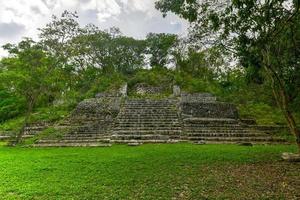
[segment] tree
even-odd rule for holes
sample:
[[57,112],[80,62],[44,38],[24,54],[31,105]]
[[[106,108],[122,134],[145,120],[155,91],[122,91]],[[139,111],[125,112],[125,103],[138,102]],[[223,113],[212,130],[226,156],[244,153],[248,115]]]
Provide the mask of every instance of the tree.
[[169,62],[171,53],[172,50],[175,46],[178,41],[178,39],[176,35],[170,34],[161,33],[157,34],[153,33],[149,33],[146,38],[146,40],[147,48],[146,53],[151,55],[150,62],[150,66],[157,66],[164,67]]
[[83,72],[89,67],[95,68],[101,70],[106,73],[109,73],[113,71],[118,71],[126,73],[144,64],[144,56],[145,42],[128,37],[122,35],[121,31],[117,28],[113,27],[108,30],[100,30],[97,26],[90,24],[84,27],[80,27],[78,21],[78,14],[64,11],[60,18],[55,16],[52,17],[52,21],[47,24],[45,28],[39,29],[41,32],[40,34],[41,42],[47,50],[58,62],[65,71],[71,75],[78,74],[78,72],[83,71]]
[[287,1],[289,0],[270,0],[264,1],[250,0],[246,1],[242,0],[223,1],[213,0],[205,0],[201,1],[193,0],[161,0],[156,3],[156,8],[162,11],[165,14],[170,11],[190,21],[191,25],[190,37],[201,44],[218,46],[231,53],[239,60],[239,64],[244,67],[254,67],[258,70],[262,70],[271,84],[274,96],[286,119],[290,131],[295,135],[297,144],[300,152],[300,131],[296,124],[291,105],[294,97],[299,95],[299,90],[295,89],[295,85],[299,85],[300,41],[300,31],[299,0]]
[[30,39],[25,39],[17,45],[8,44],[4,46],[4,49],[8,50],[11,56],[7,58],[1,60],[2,65],[2,69],[0,75],[1,82],[1,86],[11,93],[18,97],[20,97],[25,100],[26,110],[25,117],[23,125],[16,138],[16,143],[20,142],[26,126],[28,126],[30,116],[39,98],[43,95],[47,95],[51,87],[52,89],[56,85],[59,78],[53,76],[56,71],[54,59],[46,54],[41,47],[42,46]]

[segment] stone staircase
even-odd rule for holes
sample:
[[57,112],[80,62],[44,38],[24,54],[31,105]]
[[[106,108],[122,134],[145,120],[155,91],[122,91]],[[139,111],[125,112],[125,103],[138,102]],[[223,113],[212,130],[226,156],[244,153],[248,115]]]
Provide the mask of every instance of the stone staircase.
[[180,140],[181,130],[181,125],[179,113],[177,107],[177,101],[172,99],[156,100],[146,99],[144,100],[140,99],[136,99],[130,100],[129,98],[124,104],[120,112],[115,121],[114,127],[112,133],[111,142],[118,143],[128,143],[132,142],[149,143],[158,143],[175,142]]
[[269,135],[262,131],[251,128],[251,126],[244,125],[239,122],[239,120],[226,118],[222,119],[208,118],[188,118],[183,120],[183,130],[184,134],[183,139],[195,142],[216,143],[226,143],[230,144],[235,143],[251,143],[258,144],[281,143],[286,141],[283,139]]
[[[118,107],[120,103],[120,98],[109,97],[104,99],[92,99],[84,101],[80,104],[77,107],[69,118],[63,122],[57,125],[56,128],[66,132],[68,132],[60,138],[53,139],[47,138],[37,141],[39,142],[34,146],[45,147],[54,147],[59,146],[64,147],[73,146],[96,147],[102,147],[111,146],[110,141],[110,134],[112,126],[114,119],[118,112]],[[109,106],[113,105],[113,107]]]
[[24,133],[22,137],[23,138],[31,138],[37,135],[41,132],[48,127],[48,125],[42,124],[32,124],[32,125],[25,127]]
[[[45,139],[39,140],[38,144],[34,145],[36,146],[43,147],[66,147],[70,146],[74,147],[76,146],[93,147],[97,147],[112,146],[108,143],[110,142],[109,136],[106,131],[103,127],[101,123],[99,124],[101,125],[98,124],[87,122],[84,124],[77,123],[75,126],[74,122],[71,124],[64,124],[64,126],[58,126],[57,128],[62,130],[63,131],[67,131],[64,129],[68,129],[68,133],[64,135],[60,138],[54,139]],[[97,121],[94,117],[93,120]]]

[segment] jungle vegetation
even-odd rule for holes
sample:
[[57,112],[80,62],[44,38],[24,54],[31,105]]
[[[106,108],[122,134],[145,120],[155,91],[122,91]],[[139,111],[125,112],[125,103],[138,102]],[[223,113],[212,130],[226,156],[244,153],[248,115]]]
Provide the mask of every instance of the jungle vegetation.
[[190,25],[188,37],[181,38],[176,35],[163,33],[149,33],[145,39],[137,39],[123,35],[116,26],[108,30],[101,30],[91,23],[82,28],[78,22],[78,14],[66,11],[59,17],[53,16],[51,22],[39,29],[39,40],[35,41],[30,38],[25,38],[17,44],[7,44],[2,47],[9,52],[9,56],[0,59],[0,131],[15,131],[18,135],[16,143],[21,137],[25,126],[31,123],[42,121],[55,122],[67,116],[80,100],[93,97],[96,93],[113,90],[126,82],[131,86],[137,83],[143,83],[151,85],[164,85],[177,84],[186,92],[209,92],[214,94],[222,101],[232,102],[238,105],[241,117],[246,118],[255,118],[259,124],[272,124],[287,125],[296,138],[299,148],[300,144],[299,116],[300,110],[300,28],[299,1],[295,0],[287,8],[284,0],[278,1],[249,1],[235,0],[217,4],[212,1],[180,0],[161,0],[156,2],[156,7],[165,15],[172,12],[189,21]]

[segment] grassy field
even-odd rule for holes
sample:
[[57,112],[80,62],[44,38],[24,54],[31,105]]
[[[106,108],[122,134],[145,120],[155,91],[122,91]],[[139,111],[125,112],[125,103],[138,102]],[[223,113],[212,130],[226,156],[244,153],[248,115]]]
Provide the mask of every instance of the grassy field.
[[285,152],[296,152],[296,147],[291,145],[263,146],[257,146],[249,147],[233,145],[206,145],[200,146],[188,144],[165,144],[161,145],[144,145],[137,147],[118,145],[108,148],[18,148],[0,147],[0,199],[128,199],[246,199],[300,199],[300,163],[287,163],[280,160],[280,153]]

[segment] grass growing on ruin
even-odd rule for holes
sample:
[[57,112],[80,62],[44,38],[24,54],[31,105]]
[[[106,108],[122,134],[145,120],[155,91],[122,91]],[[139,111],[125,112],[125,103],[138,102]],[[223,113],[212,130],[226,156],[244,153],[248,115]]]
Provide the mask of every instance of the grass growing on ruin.
[[297,188],[300,184],[300,164],[293,164],[280,161],[280,153],[285,152],[296,152],[296,147],[291,145],[261,146],[248,147],[233,145],[206,145],[200,146],[187,144],[144,145],[137,147],[131,147],[120,145],[116,145],[110,148],[16,148],[0,147],[0,199],[295,199],[299,197],[299,192]]

